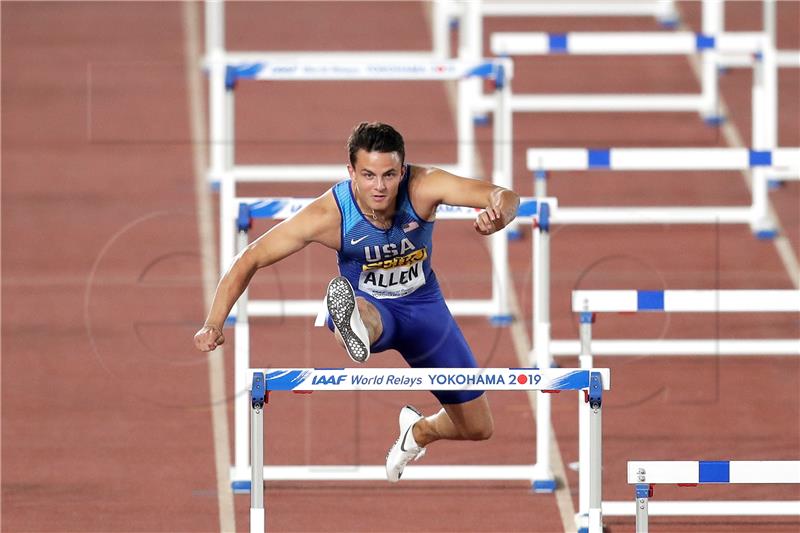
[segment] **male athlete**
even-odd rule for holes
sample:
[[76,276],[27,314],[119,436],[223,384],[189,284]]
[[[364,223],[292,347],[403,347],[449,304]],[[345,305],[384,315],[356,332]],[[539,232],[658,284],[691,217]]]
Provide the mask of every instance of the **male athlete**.
[[[292,217],[273,227],[238,254],[218,285],[210,311],[204,325],[193,338],[198,350],[209,351],[224,343],[222,328],[225,318],[257,270],[272,265],[315,241],[337,251],[340,274],[329,283],[326,298],[329,316],[328,326],[353,360],[363,364],[372,352],[397,349],[411,367],[444,368],[477,367],[476,360],[446,305],[431,264],[433,230],[436,208],[441,204],[481,208],[473,226],[478,233],[487,236],[505,227],[516,215],[520,199],[516,193],[480,180],[461,178],[441,170],[406,164],[403,137],[388,124],[363,122],[354,128],[347,142],[350,179],[337,184]],[[400,434],[386,457],[387,479],[397,483],[407,463],[422,457],[428,444],[441,439],[460,440],[488,440],[494,429],[488,401],[482,391],[432,391],[443,407],[439,412],[426,418],[412,406],[404,406],[399,415]]]

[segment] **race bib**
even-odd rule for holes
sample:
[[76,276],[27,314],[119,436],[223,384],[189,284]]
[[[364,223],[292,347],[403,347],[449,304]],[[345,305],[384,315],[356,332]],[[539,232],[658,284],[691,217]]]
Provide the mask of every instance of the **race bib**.
[[378,268],[362,271],[359,278],[358,289],[376,298],[381,299],[399,298],[410,294],[426,283],[422,260],[409,265],[398,266],[393,268]]

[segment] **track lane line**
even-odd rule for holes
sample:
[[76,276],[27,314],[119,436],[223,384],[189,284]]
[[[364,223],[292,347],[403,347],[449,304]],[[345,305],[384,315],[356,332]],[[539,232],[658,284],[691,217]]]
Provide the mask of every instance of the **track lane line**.
[[[205,173],[208,160],[206,126],[200,65],[201,58],[198,2],[183,2],[182,6],[186,79],[190,122],[197,217],[201,257],[204,312],[210,308],[217,281],[217,252],[215,244],[214,215],[211,196]],[[219,530],[224,533],[236,533],[233,496],[230,486],[230,451],[225,384],[224,349],[220,347],[208,355],[210,405],[214,451],[217,499],[219,515]]]

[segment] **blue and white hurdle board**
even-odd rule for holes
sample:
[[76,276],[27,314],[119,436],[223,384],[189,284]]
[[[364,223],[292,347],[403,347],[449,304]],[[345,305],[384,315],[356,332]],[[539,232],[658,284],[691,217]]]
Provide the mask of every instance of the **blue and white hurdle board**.
[[[610,389],[610,373],[607,369],[470,368],[379,368],[291,369],[249,369],[251,380],[250,405],[251,480],[249,488],[251,493],[250,533],[263,533],[266,521],[263,496],[263,480],[385,480],[385,466],[347,465],[264,467],[263,460],[264,435],[263,412],[272,392],[288,391],[299,392],[328,391],[389,391],[474,390],[552,392],[566,390],[581,392],[582,406],[589,418],[588,430],[591,453],[587,460],[587,468],[591,475],[588,531],[592,533],[602,533],[601,497],[602,483],[602,411],[603,391]],[[482,465],[478,466],[440,465],[436,466],[408,466],[404,472],[403,480],[532,480],[532,465]]]
[[654,494],[654,484],[675,484],[684,486],[731,484],[800,484],[800,461],[629,461],[627,465],[627,482],[635,486],[636,501],[635,505],[636,533],[648,533],[648,514],[657,514],[663,516],[779,516],[800,516],[800,501],[790,501],[786,500],[750,502],[744,501],[649,502]]

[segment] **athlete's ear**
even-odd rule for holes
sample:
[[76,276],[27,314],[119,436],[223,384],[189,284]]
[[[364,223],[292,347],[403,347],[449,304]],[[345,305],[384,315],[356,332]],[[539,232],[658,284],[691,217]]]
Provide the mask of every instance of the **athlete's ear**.
[[348,172],[351,179],[354,180],[355,178],[355,170],[351,164],[348,164],[347,167]]

